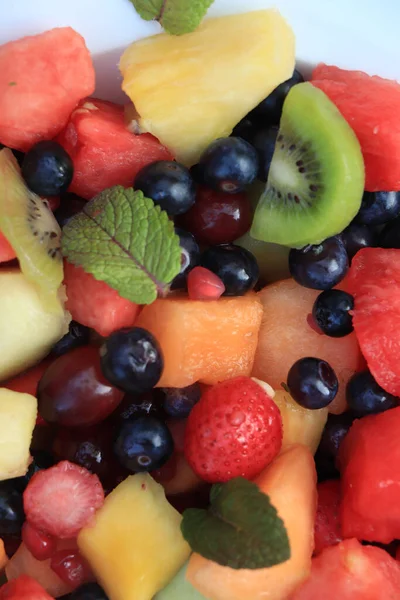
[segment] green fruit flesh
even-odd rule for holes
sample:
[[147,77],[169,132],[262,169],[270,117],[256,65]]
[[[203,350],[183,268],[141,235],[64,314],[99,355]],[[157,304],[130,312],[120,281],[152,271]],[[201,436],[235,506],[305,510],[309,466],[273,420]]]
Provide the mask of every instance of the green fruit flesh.
[[233,243],[250,251],[255,257],[259,266],[260,274],[259,280],[264,285],[288,278],[290,277],[289,264],[288,265],[289,248],[285,246],[261,241],[252,238],[249,231]]
[[155,595],[154,600],[206,600],[204,596],[197,591],[186,578],[187,563],[181,569],[165,588]]
[[293,87],[284,104],[278,137],[265,190],[261,196],[255,213],[250,235],[255,239],[293,247],[300,247],[310,244],[316,244],[331,236],[338,234],[350,223],[360,208],[364,187],[364,163],[359,143],[352,129],[326,95],[308,82]]

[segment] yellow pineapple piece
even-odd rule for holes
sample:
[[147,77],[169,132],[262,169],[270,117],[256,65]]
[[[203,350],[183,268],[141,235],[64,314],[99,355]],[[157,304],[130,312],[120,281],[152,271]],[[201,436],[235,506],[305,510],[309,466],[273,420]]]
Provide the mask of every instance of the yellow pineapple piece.
[[252,109],[281,83],[292,76],[295,62],[295,40],[292,30],[277,10],[256,11],[205,20],[195,32],[180,36],[162,34],[135,42],[122,55],[120,67],[123,77],[123,89],[131,99],[139,117],[139,131],[151,133],[167,146],[178,160],[189,166],[197,162],[201,154],[213,140],[229,135],[236,124]]
[[30,458],[30,446],[37,415],[37,401],[35,397],[29,394],[15,392],[4,388],[0,388],[0,481],[25,475],[28,469]]
[[283,452],[290,446],[294,444],[302,444],[308,446],[312,453],[315,453],[319,444],[328,416],[328,408],[315,410],[311,410],[304,408],[295,402],[289,393],[283,390],[277,390],[273,399],[279,408],[281,413],[283,424],[283,439],[281,452]]
[[149,474],[140,473],[129,477],[119,485],[107,497],[103,506],[96,514],[95,525],[81,530],[78,539],[78,545],[83,555],[88,561],[110,600],[149,600],[173,578],[188,558],[191,550],[183,538],[180,530],[181,516],[167,501],[162,486],[156,483]]

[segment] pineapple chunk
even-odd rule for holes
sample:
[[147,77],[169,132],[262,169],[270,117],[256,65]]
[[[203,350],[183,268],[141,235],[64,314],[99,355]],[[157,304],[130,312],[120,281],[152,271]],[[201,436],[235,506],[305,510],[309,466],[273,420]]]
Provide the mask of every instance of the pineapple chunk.
[[286,451],[292,444],[303,444],[307,446],[314,455],[319,444],[328,416],[328,408],[315,410],[311,410],[304,408],[295,402],[289,393],[283,390],[277,390],[273,399],[280,410],[283,423],[283,439],[281,452]]
[[131,476],[124,481],[107,497],[103,506],[97,513],[95,525],[84,529],[79,533],[78,544],[80,550],[93,569],[110,600],[149,600],[172,579],[190,555],[190,548],[183,538],[180,530],[181,516],[167,501],[162,487],[154,481],[150,475],[142,473]]
[[4,388],[0,388],[0,481],[25,475],[28,469],[30,458],[30,446],[37,415],[37,402],[36,398],[29,394],[15,392]]
[[120,68],[123,78],[123,89],[131,99],[139,116],[139,131],[151,133],[167,146],[177,159],[188,166],[195,164],[206,147],[215,139],[229,135],[236,124],[252,109],[281,83],[292,76],[295,62],[295,42],[292,30],[277,10],[260,10],[251,12],[206,20],[195,32],[181,36],[159,35],[135,42],[121,55]]

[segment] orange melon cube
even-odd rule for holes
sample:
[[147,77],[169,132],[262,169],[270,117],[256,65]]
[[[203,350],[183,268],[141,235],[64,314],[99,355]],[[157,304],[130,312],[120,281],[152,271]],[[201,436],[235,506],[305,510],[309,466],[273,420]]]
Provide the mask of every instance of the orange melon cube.
[[154,335],[160,344],[164,357],[164,369],[158,387],[184,387],[198,381],[211,385],[238,376],[249,376],[252,369],[263,311],[260,299],[256,294],[251,293],[241,297],[225,297],[215,301],[194,301],[181,296],[174,296],[164,299],[159,299],[142,310],[135,324],[148,330]]

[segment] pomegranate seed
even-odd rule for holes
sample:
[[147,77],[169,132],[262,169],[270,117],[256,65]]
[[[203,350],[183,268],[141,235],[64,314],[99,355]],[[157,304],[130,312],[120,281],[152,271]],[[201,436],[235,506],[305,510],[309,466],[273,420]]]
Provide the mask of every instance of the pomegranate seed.
[[65,584],[69,585],[74,589],[90,581],[93,581],[94,577],[89,565],[88,564],[78,551],[67,549],[57,551],[53,556],[51,560],[51,568]]
[[55,552],[57,544],[56,539],[37,529],[29,523],[25,522],[22,529],[22,540],[30,552],[37,560],[42,561],[50,558]]
[[187,281],[188,287],[188,295],[191,300],[216,300],[224,293],[225,289],[224,283],[222,281],[218,276],[209,270],[203,267],[195,267],[188,275]]

